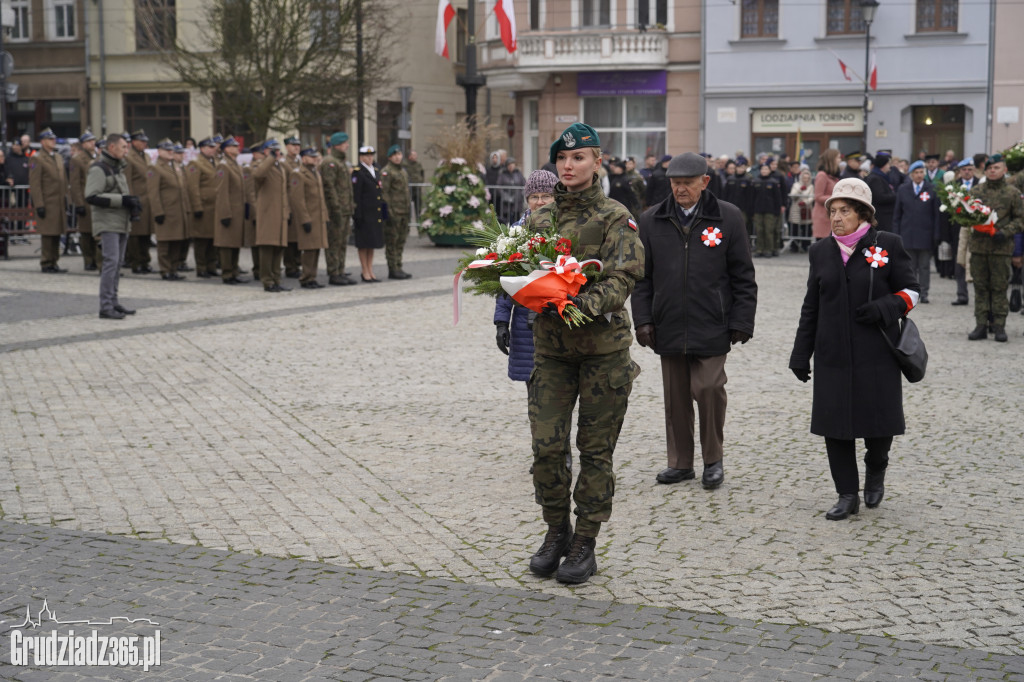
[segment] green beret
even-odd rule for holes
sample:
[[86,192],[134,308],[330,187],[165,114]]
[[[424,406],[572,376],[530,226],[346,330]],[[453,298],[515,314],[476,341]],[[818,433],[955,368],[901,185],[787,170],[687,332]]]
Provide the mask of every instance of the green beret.
[[1004,161],[1002,153],[994,153],[988,157],[987,163],[990,164],[996,163],[1000,163]]
[[401,153],[402,149],[399,144],[395,144],[388,148],[387,157],[390,157],[397,153]]
[[332,134],[330,138],[330,142],[331,146],[337,146],[344,143],[344,142],[348,141],[349,137],[346,132],[337,132]]
[[600,139],[593,127],[583,123],[574,123],[563,131],[560,137],[550,147],[549,161],[555,164],[558,151],[588,147],[600,147]]

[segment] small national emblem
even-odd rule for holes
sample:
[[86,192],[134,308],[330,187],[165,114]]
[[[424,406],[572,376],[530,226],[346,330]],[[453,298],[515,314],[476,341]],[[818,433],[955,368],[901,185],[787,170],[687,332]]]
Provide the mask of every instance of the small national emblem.
[[867,248],[863,252],[869,265],[873,268],[877,268],[884,267],[889,261],[887,251],[878,246],[872,246]]
[[722,240],[722,232],[716,227],[709,227],[704,229],[701,235],[702,243],[709,248],[713,248],[721,244]]
[[568,148],[572,148],[576,145],[576,141],[574,137],[570,132],[565,132],[562,137],[564,145]]

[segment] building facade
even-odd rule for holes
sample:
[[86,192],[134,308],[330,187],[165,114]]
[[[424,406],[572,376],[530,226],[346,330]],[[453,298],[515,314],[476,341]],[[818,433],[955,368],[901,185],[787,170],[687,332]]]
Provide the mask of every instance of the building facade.
[[[943,0],[915,0],[904,3],[880,2],[870,27],[870,46],[866,45],[866,27],[861,11],[862,0],[818,0],[809,4],[781,0],[706,0],[704,104],[705,150],[717,154],[784,152],[799,158],[798,143],[813,167],[821,151],[833,146],[843,152],[891,149],[898,157],[911,158],[953,150],[957,158],[985,149],[987,131],[990,4]],[[864,149],[864,78],[866,56],[877,65],[877,89],[871,91],[866,135],[868,149]]]
[[1018,43],[1021,27],[1024,27],[1024,4],[1010,0],[995,0],[995,10],[993,52],[993,98],[991,140],[990,151],[1006,149],[1024,138],[1024,71],[1020,67],[1020,48]]
[[509,149],[520,159],[525,173],[541,166],[548,160],[548,147],[562,130],[575,121],[587,122],[599,132],[603,149],[615,156],[642,158],[697,149],[699,126],[698,122],[701,7],[699,0],[530,0],[516,4],[517,50],[510,55],[500,39],[498,23],[490,9],[494,2],[480,3],[477,16],[486,16],[485,33],[477,38],[480,45],[479,63],[491,89],[508,91],[516,104],[512,125],[505,125],[509,135]]

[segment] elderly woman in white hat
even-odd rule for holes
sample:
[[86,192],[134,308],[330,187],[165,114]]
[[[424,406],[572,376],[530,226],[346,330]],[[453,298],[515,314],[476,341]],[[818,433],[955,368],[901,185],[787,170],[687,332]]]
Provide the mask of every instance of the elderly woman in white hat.
[[894,436],[905,433],[902,399],[902,375],[883,334],[895,343],[899,334],[898,320],[918,304],[919,286],[911,260],[898,235],[876,229],[870,187],[858,178],[839,180],[826,204],[832,235],[810,246],[808,284],[789,367],[801,382],[810,380],[812,356],[814,363],[814,386],[810,432],[824,437],[831,471],[839,500],[826,514],[826,519],[840,520],[859,512],[859,478],[854,439],[863,438],[866,445],[864,499],[867,508],[877,507],[883,497],[888,455]]

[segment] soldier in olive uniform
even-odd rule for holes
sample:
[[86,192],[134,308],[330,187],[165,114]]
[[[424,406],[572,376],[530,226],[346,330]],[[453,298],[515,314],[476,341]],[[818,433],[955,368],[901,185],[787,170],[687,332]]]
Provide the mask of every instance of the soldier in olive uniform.
[[58,266],[60,251],[60,241],[66,230],[66,210],[67,180],[62,157],[56,152],[56,136],[51,129],[46,128],[38,136],[42,149],[29,160],[29,177],[30,195],[36,218],[36,228],[41,237],[41,272],[53,274],[67,272]]
[[251,158],[250,163],[242,165],[243,186],[245,195],[245,225],[243,241],[245,245],[249,246],[253,265],[253,279],[260,279],[259,266],[259,249],[256,245],[256,203],[255,182],[253,176],[253,170],[266,156],[263,147],[263,143],[259,143],[248,148]]
[[317,164],[318,151],[313,148],[308,148],[300,152],[301,165],[289,174],[289,197],[293,222],[298,225],[298,245],[301,255],[302,270],[300,280],[300,287],[310,289],[315,289],[324,287],[316,279],[320,249],[325,249],[328,245],[326,228],[327,212],[322,182]]
[[242,170],[237,161],[240,150],[239,143],[230,136],[219,145],[223,156],[217,165],[217,193],[215,205],[215,228],[214,245],[219,249],[222,283],[230,285],[244,283],[249,280],[239,278],[239,252],[244,243],[245,197]]
[[331,150],[321,166],[321,171],[326,203],[329,211],[328,232],[328,244],[326,256],[329,285],[353,285],[357,283],[344,270],[347,247],[350,234],[353,209],[352,174],[346,159],[346,153],[349,146],[349,138],[346,132],[336,132],[330,137]]
[[388,209],[388,217],[384,225],[385,243],[385,253],[389,271],[389,279],[407,279],[412,276],[402,269],[402,260],[404,248],[409,232],[409,223],[411,208],[411,199],[408,176],[402,166],[403,152],[398,144],[391,146],[388,151],[388,163],[381,172],[381,188],[383,197]]
[[197,276],[201,278],[208,278],[219,275],[216,268],[217,254],[214,246],[215,228],[215,214],[217,190],[217,143],[210,137],[199,142],[199,155],[187,167],[189,201],[193,211],[192,236]]
[[91,213],[84,194],[86,180],[89,168],[98,155],[96,148],[96,137],[90,130],[86,130],[80,138],[80,150],[70,159],[70,183],[71,199],[76,217],[79,234],[79,242],[86,271],[98,271],[98,264],[101,260],[98,241],[93,237],[91,223]]
[[1006,180],[1006,165],[1001,154],[992,154],[985,169],[986,182],[977,185],[972,194],[999,215],[993,229],[983,230],[977,226],[971,232],[969,241],[970,259],[970,270],[974,283],[976,328],[968,334],[969,341],[987,338],[988,320],[991,314],[994,339],[999,342],[1006,342],[1005,322],[1009,311],[1007,292],[1011,271],[1011,257],[1015,255],[1019,264],[1021,255],[1014,253],[1016,235],[1024,230],[1024,208],[1019,190]]
[[[288,228],[288,243],[283,258],[285,276],[289,278],[299,278],[301,274],[301,266],[298,242],[298,227],[293,219],[289,219]],[[282,162],[288,172],[293,171],[301,166],[300,154],[301,150],[301,142],[299,138],[292,136],[284,140],[285,153],[282,158]]]
[[265,291],[275,293],[291,290],[281,285],[281,267],[284,250],[287,245],[287,233],[290,210],[288,194],[288,184],[289,172],[280,157],[280,146],[276,140],[268,140],[263,146],[267,156],[253,168],[256,202],[256,246],[260,248],[259,263],[259,275]]
[[146,178],[150,164],[146,151],[149,139],[144,130],[140,129],[130,134],[130,148],[125,158],[128,165],[127,175],[132,194],[138,197],[142,204],[141,213],[138,218],[132,220],[131,231],[128,241],[125,266],[130,266],[133,274],[150,274],[154,272],[150,265],[151,260],[150,249],[153,231],[152,216],[148,206]]
[[[580,261],[593,258],[603,261],[604,271],[586,284],[572,302],[593,321],[576,328],[569,327],[551,306],[534,322],[535,369],[528,383],[529,411],[533,439],[535,495],[549,529],[542,545],[530,560],[530,571],[545,577],[557,572],[559,582],[582,583],[597,571],[594,549],[601,524],[610,518],[614,493],[613,452],[622,425],[632,384],[640,370],[628,353],[632,340],[629,314],[623,307],[636,282],[644,276],[644,252],[629,212],[619,203],[606,197],[597,178],[601,160],[599,135],[587,124],[575,123],[550,146],[550,161],[555,164],[561,181],[555,186],[555,201],[529,215],[526,232],[545,232],[555,227],[561,236],[572,241],[572,255]],[[564,444],[571,428],[572,411],[579,400],[577,445],[580,458],[580,472],[573,495],[577,522],[574,534],[570,520],[570,473],[565,466]]]
[[152,213],[158,245],[157,250],[158,264],[162,279],[172,281],[184,279],[177,271],[187,254],[187,222],[189,212],[187,202],[187,183],[184,172],[174,161],[174,144],[166,138],[157,145],[158,158],[147,172],[148,203]]

